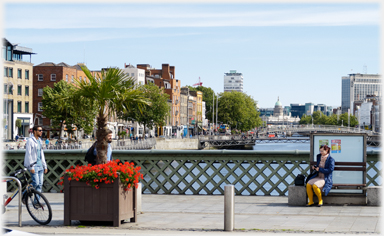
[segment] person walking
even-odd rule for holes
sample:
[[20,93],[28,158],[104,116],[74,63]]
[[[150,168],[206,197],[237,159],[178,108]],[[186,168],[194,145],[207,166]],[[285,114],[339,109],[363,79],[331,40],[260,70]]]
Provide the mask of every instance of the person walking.
[[32,130],[33,135],[28,140],[26,144],[26,149],[25,154],[24,165],[29,171],[31,175],[32,179],[32,185],[37,191],[41,192],[42,190],[44,174],[46,174],[48,170],[47,171],[47,166],[42,146],[41,136],[42,136],[42,126],[34,126]]
[[48,138],[47,137],[45,141],[46,149],[50,148],[49,147],[49,144],[50,142]]

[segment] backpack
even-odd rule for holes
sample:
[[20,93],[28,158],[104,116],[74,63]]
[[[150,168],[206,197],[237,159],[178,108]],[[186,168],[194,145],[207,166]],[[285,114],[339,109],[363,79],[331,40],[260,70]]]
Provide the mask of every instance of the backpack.
[[97,140],[88,150],[85,156],[85,159],[84,160],[92,165],[95,165],[96,163],[96,158],[96,157],[98,157],[93,154],[94,152],[95,146],[96,148]]
[[298,174],[294,181],[295,186],[304,186],[304,184],[305,176],[301,174]]

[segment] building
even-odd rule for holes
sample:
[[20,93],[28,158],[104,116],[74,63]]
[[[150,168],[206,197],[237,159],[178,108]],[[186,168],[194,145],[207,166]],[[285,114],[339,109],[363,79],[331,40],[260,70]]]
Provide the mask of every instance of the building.
[[295,125],[299,123],[300,119],[299,117],[294,117],[289,113],[287,116],[284,112],[285,109],[283,108],[282,104],[279,100],[279,97],[278,100],[275,104],[275,108],[267,108],[261,109],[258,111],[263,110],[263,113],[260,112],[260,116],[263,122],[264,122],[268,125]]
[[305,105],[299,104],[290,104],[291,110],[291,114],[293,117],[297,117],[301,118],[305,113],[306,115]]
[[[33,107],[34,119],[33,123],[37,125],[42,126],[43,130],[43,137],[47,137],[51,138],[60,134],[60,130],[52,128],[50,119],[47,118],[42,115],[43,111],[42,108],[43,104],[42,102],[43,90],[45,86],[54,87],[54,84],[62,80],[63,80],[71,84],[75,85],[75,79],[89,81],[85,74],[82,70],[80,66],[84,64],[79,64],[71,66],[63,62],[56,64],[52,62],[45,62],[40,64],[33,67]],[[75,129],[75,135],[80,138],[83,134],[83,132]],[[62,135],[66,135],[66,128],[64,128],[64,132],[62,132]],[[94,75],[99,72],[92,71],[90,72]]]
[[[144,131],[144,127],[142,124],[138,124],[138,122],[126,121],[122,119],[117,119],[117,129],[118,129],[117,133],[119,133],[123,131],[126,131],[128,137],[131,133],[133,137],[139,136],[137,137],[143,137]],[[134,80],[135,85],[144,85],[145,83],[145,70],[137,68],[131,64],[127,65],[126,66],[126,62],[123,69],[121,69],[123,73],[130,77]],[[154,136],[155,134],[154,130],[149,130],[149,129],[144,132],[149,134],[150,135]]]
[[[380,97],[382,96],[381,91],[382,87],[381,86],[381,76],[376,74],[377,75],[371,74],[362,74],[358,73],[356,74],[351,74],[342,77],[342,88],[341,103],[342,113],[348,112],[348,109],[353,109],[353,102],[364,99],[369,95],[375,95]],[[351,110],[351,114],[355,114],[354,111]]]
[[[180,90],[181,92],[180,80],[176,79],[175,74],[175,67],[168,64],[162,64],[162,69],[157,69],[153,68],[148,64],[137,64],[137,68],[145,70],[145,77],[146,83],[153,83],[160,87],[160,88],[164,88],[165,93],[169,95],[172,102],[171,111],[171,129],[173,134],[175,133],[179,134],[181,129],[183,128],[181,123],[180,116]],[[163,128],[159,126],[157,132],[159,135],[163,135],[162,132]]]
[[[33,101],[33,81],[31,77],[33,74],[33,65],[31,62],[31,56],[34,54],[31,48],[23,47],[17,44],[13,44],[3,37],[2,57],[3,59],[4,72],[3,81],[4,85],[3,104],[3,138],[13,140],[17,134],[29,137],[29,130],[33,125],[33,111],[32,107]],[[17,120],[21,120],[21,127],[16,126]],[[29,59],[25,57],[29,55]]]
[[229,73],[225,73],[224,78],[224,92],[228,92],[233,91],[243,92],[243,77],[242,73],[238,73],[236,70],[230,70],[230,72]]
[[189,88],[187,87],[183,87],[181,88],[180,97],[181,102],[180,105],[180,120],[182,127],[183,125],[183,130],[182,135],[187,136],[188,136],[188,128],[189,124],[188,119],[188,104]]

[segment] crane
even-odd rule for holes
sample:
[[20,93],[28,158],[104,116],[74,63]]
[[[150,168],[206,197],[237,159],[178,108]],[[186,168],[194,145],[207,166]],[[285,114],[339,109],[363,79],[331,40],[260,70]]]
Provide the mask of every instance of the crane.
[[199,82],[192,85],[195,86],[202,86],[203,83],[200,81],[200,76],[199,78]]

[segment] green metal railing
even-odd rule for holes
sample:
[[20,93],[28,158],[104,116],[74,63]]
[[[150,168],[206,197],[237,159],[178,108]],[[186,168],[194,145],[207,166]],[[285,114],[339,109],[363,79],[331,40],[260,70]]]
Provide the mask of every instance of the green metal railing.
[[[142,183],[143,193],[160,194],[224,194],[224,185],[233,184],[237,195],[274,195],[285,196],[288,192],[288,186],[293,184],[295,177],[299,174],[309,174],[309,151],[267,151],[223,150],[140,150],[135,151],[121,150],[113,150],[113,158],[132,162],[141,167],[141,172],[144,176]],[[45,155],[49,171],[44,177],[43,192],[59,192],[63,187],[57,184],[64,171],[71,166],[87,164],[84,160],[86,150],[46,150]],[[367,186],[374,186],[381,185],[381,161],[379,157],[379,152],[367,151]],[[15,170],[23,167],[24,150],[10,150],[4,152],[3,176]],[[12,191],[16,186],[10,182],[7,187],[7,191]]]

